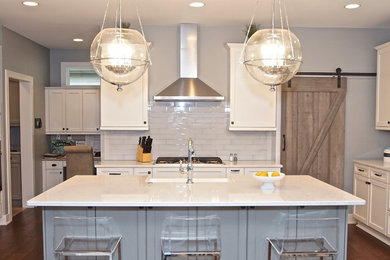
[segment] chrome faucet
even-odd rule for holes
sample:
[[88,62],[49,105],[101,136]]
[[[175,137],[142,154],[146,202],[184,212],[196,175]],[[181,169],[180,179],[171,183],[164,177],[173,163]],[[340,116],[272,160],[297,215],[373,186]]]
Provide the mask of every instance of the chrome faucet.
[[188,143],[188,163],[185,171],[182,165],[182,161],[180,159],[180,167],[179,169],[180,173],[185,174],[186,172],[187,176],[187,184],[192,184],[193,182],[193,163],[192,165],[193,158],[195,155],[195,153],[193,141],[191,138],[189,138]]

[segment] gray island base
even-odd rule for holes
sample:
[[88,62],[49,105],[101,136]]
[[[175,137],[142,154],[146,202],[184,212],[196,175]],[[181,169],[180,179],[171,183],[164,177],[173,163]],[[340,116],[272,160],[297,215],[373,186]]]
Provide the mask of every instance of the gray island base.
[[[268,238],[283,238],[294,233],[298,237],[302,232],[323,235],[338,251],[336,259],[346,259],[347,227],[348,205],[363,205],[364,201],[350,194],[308,176],[286,176],[276,187],[272,193],[263,192],[260,188],[260,184],[249,177],[238,176],[227,183],[193,183],[190,188],[186,183],[166,184],[168,183],[152,184],[145,183],[145,177],[109,176],[77,176],[39,195],[28,202],[29,206],[43,206],[44,255],[46,260],[54,259],[53,248],[53,239],[54,235],[53,222],[54,217],[69,216],[98,217],[112,217],[115,233],[122,235],[121,249],[123,260],[161,260],[160,238],[164,219],[170,216],[180,216],[197,217],[215,215],[220,218],[221,228],[221,260],[268,260]],[[331,225],[301,225],[291,226],[287,224],[292,219],[297,221],[302,220],[324,219],[337,220]],[[278,259],[274,251],[272,259]]]

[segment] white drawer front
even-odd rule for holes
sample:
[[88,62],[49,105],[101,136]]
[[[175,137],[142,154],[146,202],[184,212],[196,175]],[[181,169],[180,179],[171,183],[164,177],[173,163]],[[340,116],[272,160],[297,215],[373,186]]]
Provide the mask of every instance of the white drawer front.
[[112,176],[129,175],[133,175],[133,168],[98,168],[97,171],[97,175],[106,176]]
[[62,169],[64,165],[63,161],[45,161],[45,168],[48,169]]
[[226,170],[227,176],[231,176],[244,175],[245,173],[244,168],[237,167],[233,167],[231,168],[227,168]]
[[152,174],[152,168],[134,168],[134,176],[151,176]]
[[358,164],[355,164],[354,167],[354,172],[357,174],[367,177],[369,176],[369,167]]
[[388,177],[388,172],[380,169],[372,168],[370,170],[370,178],[373,179],[377,180],[381,182],[387,183]]

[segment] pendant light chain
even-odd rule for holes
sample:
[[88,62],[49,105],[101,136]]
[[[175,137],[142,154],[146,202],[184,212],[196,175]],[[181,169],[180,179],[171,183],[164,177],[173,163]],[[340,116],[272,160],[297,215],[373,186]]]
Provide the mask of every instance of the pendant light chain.
[[[142,23],[139,13],[138,4],[138,0],[135,0],[135,6],[137,18],[140,26],[141,33],[144,39],[146,39],[145,36]],[[146,50],[147,54],[147,58],[149,59],[150,65],[152,65],[152,63],[150,59],[148,58],[150,57],[149,48],[147,42],[145,42],[146,46],[147,46]]]
[[283,6],[286,19],[286,22],[288,33],[290,45],[291,50],[292,54],[292,58],[295,58],[295,50],[292,45],[292,39],[290,29],[288,17],[286,6],[286,4],[285,0],[283,0]]
[[243,47],[241,51],[240,58],[240,63],[244,64],[243,63],[243,58],[245,49],[248,39],[250,28],[252,27],[255,16],[256,13],[258,8],[260,5],[260,0],[257,0],[256,3],[253,14],[250,21],[249,26],[247,30],[245,38]]

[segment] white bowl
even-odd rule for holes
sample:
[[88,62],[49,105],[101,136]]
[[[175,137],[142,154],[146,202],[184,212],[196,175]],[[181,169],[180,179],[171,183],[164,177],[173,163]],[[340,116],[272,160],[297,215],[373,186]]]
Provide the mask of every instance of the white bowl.
[[282,180],[285,176],[285,174],[280,172],[280,176],[271,177],[272,172],[270,170],[268,173],[268,177],[262,176],[258,176],[254,175],[257,173],[252,174],[255,179],[260,181],[263,182],[263,185],[260,187],[264,190],[271,190],[275,189],[275,186],[273,184],[274,182]]

